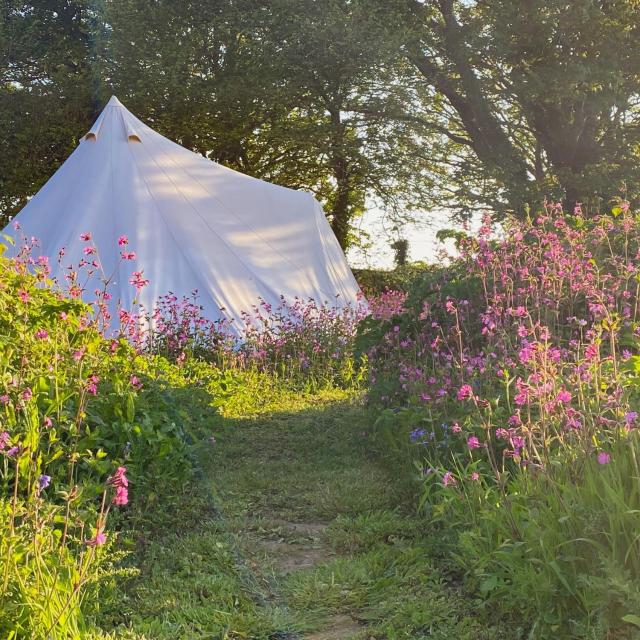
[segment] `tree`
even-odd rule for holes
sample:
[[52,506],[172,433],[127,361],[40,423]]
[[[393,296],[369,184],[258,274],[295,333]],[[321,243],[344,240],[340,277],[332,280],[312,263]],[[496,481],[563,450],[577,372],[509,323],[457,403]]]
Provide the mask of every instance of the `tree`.
[[329,0],[325,2],[282,0],[196,1],[181,4],[166,0],[122,0],[107,3],[105,20],[109,27],[109,48],[106,52],[104,85],[110,85],[133,110],[166,135],[211,158],[255,176],[293,188],[311,190],[325,204],[334,232],[345,249],[355,239],[351,222],[374,200],[393,214],[424,206],[429,200],[429,173],[420,155],[423,139],[412,123],[387,117],[368,106],[383,99],[393,84],[392,66],[402,58],[391,44],[393,34],[384,11],[372,11],[365,1]]
[[94,94],[95,87],[92,62],[95,58],[95,14],[87,0],[45,0],[32,4],[10,0],[5,0],[0,9],[0,130],[5,134],[0,137],[0,213],[4,218],[15,213],[24,205],[26,198],[36,192],[73,149],[78,139],[89,127],[98,107]]
[[479,161],[482,169],[478,184],[488,179],[496,185],[489,203],[495,207],[499,202],[517,212],[548,191],[564,197],[568,204],[585,199],[608,199],[616,193],[620,180],[637,176],[638,109],[640,48],[638,37],[640,6],[631,0],[475,0],[401,0],[392,6],[404,13],[406,29],[404,52],[421,78],[446,101],[443,132],[458,150],[468,150],[467,162]]

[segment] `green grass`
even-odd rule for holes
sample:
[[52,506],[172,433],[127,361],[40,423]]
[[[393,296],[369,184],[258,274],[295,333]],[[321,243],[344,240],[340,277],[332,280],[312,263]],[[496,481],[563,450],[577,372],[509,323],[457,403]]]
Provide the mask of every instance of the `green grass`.
[[[102,611],[101,626],[115,630],[101,638],[148,640],[252,638],[277,640],[290,638],[475,639],[515,638],[502,630],[479,624],[472,604],[446,580],[437,564],[439,542],[415,511],[415,479],[394,470],[370,440],[365,417],[354,398],[338,391],[308,396],[283,397],[255,414],[218,416],[213,424],[217,443],[202,453],[203,475],[196,492],[186,496],[176,512],[163,517],[164,529],[137,540],[137,549],[129,561],[139,565],[140,574],[128,582],[118,598]],[[348,621],[340,633],[334,629]],[[339,635],[322,634],[328,629]]]

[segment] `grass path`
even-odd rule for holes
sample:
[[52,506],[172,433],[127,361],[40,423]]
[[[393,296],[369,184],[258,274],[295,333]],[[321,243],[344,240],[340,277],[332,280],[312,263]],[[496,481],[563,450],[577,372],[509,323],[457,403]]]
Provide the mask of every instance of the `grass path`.
[[415,515],[412,478],[398,476],[370,442],[361,409],[336,395],[326,397],[316,396],[280,411],[243,419],[221,419],[216,428],[216,444],[207,455],[202,488],[213,500],[185,499],[184,511],[173,514],[166,531],[146,542],[142,554],[142,574],[129,585],[123,598],[125,610],[110,621],[118,629],[112,637],[146,639],[197,639],[254,638],[278,640],[398,639],[475,640],[500,638],[499,631],[480,628],[469,603],[448,586],[432,560],[439,542],[425,532],[425,521]]

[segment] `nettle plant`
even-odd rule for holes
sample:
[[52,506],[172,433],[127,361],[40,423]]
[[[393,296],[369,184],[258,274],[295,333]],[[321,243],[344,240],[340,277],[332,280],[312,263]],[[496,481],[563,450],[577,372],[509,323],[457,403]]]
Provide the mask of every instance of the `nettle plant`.
[[[464,568],[477,576],[485,596],[495,596],[495,602],[512,602],[540,625],[538,633],[568,624],[574,614],[584,621],[608,616],[609,624],[640,624],[630,611],[640,602],[637,588],[631,588],[623,576],[640,576],[640,549],[638,538],[640,495],[638,455],[638,395],[640,376],[638,297],[640,282],[640,222],[624,201],[609,214],[586,220],[579,207],[569,216],[556,204],[547,204],[540,215],[525,222],[507,222],[497,238],[486,220],[477,238],[459,237],[460,257],[438,273],[431,273],[416,286],[405,303],[405,311],[385,322],[365,322],[361,339],[368,346],[371,382],[370,402],[384,409],[377,426],[396,447],[412,457],[425,482],[423,501],[434,519],[468,530],[461,538],[465,551],[459,558]],[[585,579],[588,573],[599,573],[598,579]]]

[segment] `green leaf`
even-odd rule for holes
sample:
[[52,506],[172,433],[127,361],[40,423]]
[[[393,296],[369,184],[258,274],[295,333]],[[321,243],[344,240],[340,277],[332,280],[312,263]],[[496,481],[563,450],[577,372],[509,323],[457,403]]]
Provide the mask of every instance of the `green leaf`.
[[126,398],[125,412],[126,418],[128,422],[133,422],[135,415],[135,404],[133,394],[129,393]]
[[623,616],[622,620],[627,623],[632,624],[638,627],[640,627],[640,616],[639,616],[632,614],[628,614],[624,616]]

